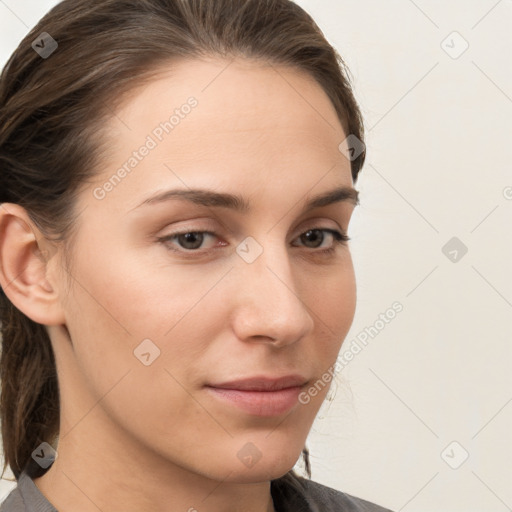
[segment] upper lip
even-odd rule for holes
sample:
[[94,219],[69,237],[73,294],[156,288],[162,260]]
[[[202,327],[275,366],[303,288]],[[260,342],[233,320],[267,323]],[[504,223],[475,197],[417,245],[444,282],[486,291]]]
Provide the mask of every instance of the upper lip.
[[304,377],[300,375],[289,375],[281,377],[273,377],[259,376],[240,379],[216,384],[208,384],[209,387],[228,389],[241,390],[266,391],[272,391],[299,386],[303,386],[308,380]]

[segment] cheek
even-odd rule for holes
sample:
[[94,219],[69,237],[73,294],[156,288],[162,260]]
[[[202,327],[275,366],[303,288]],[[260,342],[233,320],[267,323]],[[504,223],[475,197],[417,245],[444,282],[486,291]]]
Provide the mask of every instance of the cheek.
[[356,283],[352,261],[349,257],[340,264],[336,272],[332,272],[328,277],[319,281],[313,281],[310,288],[306,293],[308,307],[317,325],[317,331],[324,333],[317,338],[325,341],[318,348],[323,350],[325,360],[330,361],[335,358],[352,324],[356,306]]
[[87,310],[89,314],[102,329],[117,332],[122,337],[130,337],[133,343],[144,338],[163,338],[194,309],[201,308],[200,303],[212,286],[218,279],[213,273],[193,271],[191,266],[167,263],[155,250],[153,259],[142,252],[133,251],[127,255],[116,255],[112,252],[112,256],[95,262],[93,258],[87,262],[83,262],[78,274],[82,282],[86,283],[85,290],[78,288],[80,307]]
[[[160,253],[149,251],[132,251],[128,255],[115,252],[115,247],[105,247],[105,253],[111,257],[91,254],[82,257],[77,268],[72,272],[76,279],[73,291],[73,302],[70,306],[68,327],[74,344],[76,358],[83,371],[101,385],[100,392],[129,368],[146,368],[142,360],[151,361],[149,368],[159,367],[169,369],[180,381],[182,376],[187,376],[189,382],[193,380],[186,372],[195,369],[215,333],[211,330],[223,324],[218,320],[225,316],[222,307],[225,303],[221,279],[226,272],[225,268],[210,266],[208,270],[200,272],[195,265],[183,265],[167,263]],[[170,376],[164,372],[161,381],[152,381],[151,386],[168,387]]]
[[153,425],[151,435],[161,439],[184,422],[193,430],[204,423],[204,414],[199,406],[186,391],[201,375],[198,365],[209,339],[201,327],[214,321],[205,315],[205,308],[197,307],[219,277],[213,275],[194,281],[190,279],[190,271],[182,271],[180,267],[155,269],[145,261],[119,256],[115,258],[83,258],[73,273],[76,280],[68,310],[69,320],[68,327],[74,347],[73,358],[82,377],[82,385],[86,386],[96,402],[101,397],[101,407],[113,418],[139,436],[146,436],[148,425]]

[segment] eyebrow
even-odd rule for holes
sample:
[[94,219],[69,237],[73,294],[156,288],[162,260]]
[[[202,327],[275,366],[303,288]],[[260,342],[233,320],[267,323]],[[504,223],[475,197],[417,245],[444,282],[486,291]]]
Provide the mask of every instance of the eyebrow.
[[[241,196],[233,194],[216,192],[211,190],[203,189],[173,189],[160,192],[146,199],[141,203],[130,211],[138,208],[144,206],[156,204],[175,199],[179,199],[191,202],[200,205],[208,207],[218,207],[227,208],[242,213],[246,213],[250,211],[250,204]],[[314,196],[310,197],[304,206],[303,211],[326,206],[340,202],[349,202],[357,206],[359,203],[359,193],[356,189],[346,186],[341,186]]]

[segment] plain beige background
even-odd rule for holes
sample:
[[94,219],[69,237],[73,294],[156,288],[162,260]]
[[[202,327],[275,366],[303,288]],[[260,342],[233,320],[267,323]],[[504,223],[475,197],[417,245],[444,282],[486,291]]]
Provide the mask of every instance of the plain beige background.
[[[353,326],[339,354],[344,366],[334,387],[335,399],[323,405],[308,440],[314,480],[402,512],[500,512],[512,509],[512,442],[512,379],[509,367],[512,359],[512,140],[512,0],[386,0],[299,0],[348,63],[366,122],[368,158],[357,185],[362,198],[349,229],[358,286],[358,304]],[[46,0],[0,0],[0,60],[1,66],[28,31],[55,2]],[[383,323],[386,311],[398,302],[404,309]],[[14,483],[2,482],[0,492],[4,497]]]

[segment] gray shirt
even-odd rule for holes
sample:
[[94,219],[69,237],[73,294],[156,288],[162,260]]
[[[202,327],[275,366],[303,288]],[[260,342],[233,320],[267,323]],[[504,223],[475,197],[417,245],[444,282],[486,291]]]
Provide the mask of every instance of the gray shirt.
[[[281,479],[271,481],[271,492],[276,512],[391,512],[393,511],[307,479],[299,477],[303,487],[303,492]],[[27,472],[23,471],[18,478],[17,485],[9,494],[0,507],[0,512],[58,512],[56,508],[46,499]],[[124,506],[120,506],[119,511],[123,510]]]

